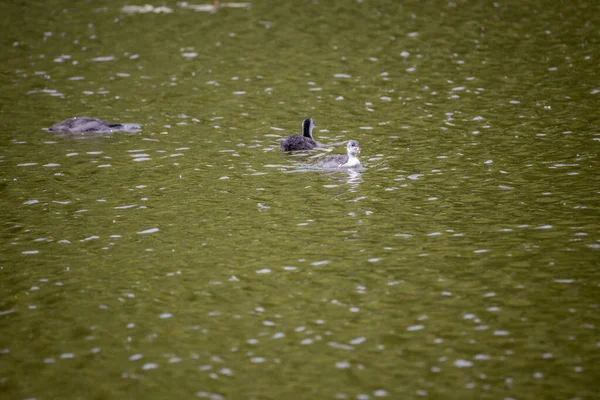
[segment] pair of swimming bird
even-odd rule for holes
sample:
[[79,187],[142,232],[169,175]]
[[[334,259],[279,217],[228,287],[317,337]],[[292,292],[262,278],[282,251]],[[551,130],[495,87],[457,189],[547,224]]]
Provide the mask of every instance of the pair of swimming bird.
[[[280,150],[285,151],[310,150],[320,146],[313,138],[312,133],[314,126],[314,121],[310,118],[306,118],[302,124],[302,135],[294,134],[284,139],[280,144]],[[357,156],[360,152],[360,148],[359,143],[355,140],[350,140],[347,145],[347,155],[335,155],[329,156],[317,164],[318,167],[325,168],[348,168],[361,166]]]

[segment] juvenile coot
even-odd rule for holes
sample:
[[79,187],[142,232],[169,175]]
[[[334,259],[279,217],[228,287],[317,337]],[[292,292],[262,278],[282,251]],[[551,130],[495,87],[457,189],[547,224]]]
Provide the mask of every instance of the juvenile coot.
[[80,133],[102,131],[119,130],[125,127],[121,124],[111,124],[96,118],[86,117],[73,117],[56,124],[47,129],[48,131],[55,132]]
[[350,140],[347,145],[347,155],[332,155],[327,157],[322,161],[317,164],[318,167],[327,168],[345,168],[358,167],[361,165],[359,160],[357,156],[360,152],[360,147],[358,141],[354,140]]
[[297,134],[292,135],[281,141],[280,146],[281,151],[309,150],[318,147],[318,143],[314,141],[312,135],[312,131],[314,127],[314,121],[310,118],[306,118],[302,124],[302,136]]

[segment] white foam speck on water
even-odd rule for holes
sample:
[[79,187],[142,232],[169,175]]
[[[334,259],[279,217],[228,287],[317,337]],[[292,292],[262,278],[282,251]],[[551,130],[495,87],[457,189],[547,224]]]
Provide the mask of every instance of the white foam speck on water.
[[168,14],[173,12],[173,10],[165,6],[161,6],[155,7],[151,5],[147,4],[143,6],[129,5],[123,6],[121,11],[128,14],[134,14],[141,13],[139,14],[149,13],[162,14],[160,13]]
[[326,265],[330,263],[328,260],[325,260],[321,261],[317,261],[310,264],[313,266],[319,266]]
[[131,361],[134,361],[139,360],[143,358],[143,355],[141,354],[135,354],[129,357],[130,362]]
[[188,52],[186,53],[182,53],[182,56],[185,58],[194,58],[198,56],[198,53],[194,52]]
[[164,313],[160,315],[159,318],[163,319],[167,319],[172,317],[172,314],[170,313]]
[[145,230],[136,233],[141,234],[148,234],[155,233],[159,231],[159,228],[152,228]]
[[267,274],[271,272],[271,270],[267,268],[262,269],[258,270],[255,272],[258,274]]
[[253,357],[249,360],[253,363],[262,363],[266,361],[267,360],[263,357]]
[[37,250],[30,250],[28,251],[23,251],[22,254],[26,255],[37,254],[40,252]]
[[575,282],[575,279],[554,279],[554,281],[555,283],[568,284]]
[[196,393],[196,397],[205,398],[209,399],[210,400],[224,400],[224,397],[221,395],[214,393],[201,391]]
[[105,56],[101,57],[96,57],[91,59],[91,61],[100,62],[112,61],[116,59],[114,56]]
[[351,78],[352,76],[348,74],[340,73],[336,74],[334,74],[334,77],[337,78]]
[[366,338],[364,337],[357,337],[359,338],[352,339],[349,343],[353,345],[361,344],[362,343],[366,341]]
[[144,370],[149,370],[156,369],[158,368],[158,364],[154,363],[146,363],[148,364],[143,364],[145,365],[141,368]]
[[463,368],[472,367],[473,365],[474,364],[470,361],[459,359],[454,362],[454,366],[458,367],[459,368]]
[[424,326],[422,325],[413,325],[415,326],[410,326],[405,329],[408,331],[416,331],[424,329]]
[[38,163],[33,163],[33,162],[31,163],[27,163],[17,164],[18,167],[22,167],[33,166],[38,165]]
[[31,205],[39,203],[39,201],[34,199],[32,200],[28,200],[23,203],[25,205]]
[[242,95],[246,94],[246,91],[234,91],[233,94],[236,95]]
[[335,342],[328,342],[328,345],[333,348],[343,350],[354,350],[354,347],[348,345]]
[[136,157],[138,158],[135,158],[131,161],[137,162],[148,161],[152,159],[149,157]]
[[133,204],[131,205],[117,206],[113,208],[117,209],[127,209],[132,208],[137,206],[137,204]]

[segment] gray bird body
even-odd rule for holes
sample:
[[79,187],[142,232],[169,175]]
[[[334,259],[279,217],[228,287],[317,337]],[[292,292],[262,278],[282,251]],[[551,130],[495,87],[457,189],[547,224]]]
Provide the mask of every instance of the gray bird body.
[[52,132],[82,133],[89,132],[117,130],[123,129],[123,124],[111,124],[96,118],[86,117],[73,117],[53,125],[48,130]]
[[314,121],[310,118],[306,118],[302,124],[302,135],[295,134],[288,137],[281,141],[280,146],[281,151],[287,151],[310,150],[320,146],[312,137],[312,132],[314,125]]
[[359,160],[357,157],[358,153],[360,153],[360,148],[359,143],[355,140],[350,140],[347,145],[347,155],[332,155],[327,157],[316,165],[318,167],[330,169],[341,168],[347,168],[358,167],[361,165]]
[[338,168],[342,166],[343,165],[347,164],[349,157],[348,155],[341,155],[337,154],[339,155],[333,155],[329,156],[322,161],[317,164],[317,166],[324,168]]
[[280,143],[280,149],[283,151],[310,150],[318,147],[317,143],[313,139],[309,137],[302,136],[295,134],[288,137]]

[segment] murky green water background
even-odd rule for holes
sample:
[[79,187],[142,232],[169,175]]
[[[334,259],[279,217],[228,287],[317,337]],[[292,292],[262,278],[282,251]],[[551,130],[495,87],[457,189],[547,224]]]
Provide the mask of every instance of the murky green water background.
[[[250,8],[222,8],[212,15],[169,2],[170,14],[125,14],[121,3],[113,0],[75,3],[63,1],[2,3],[1,7],[0,144],[0,398],[15,399],[189,398],[264,399],[378,398],[597,399],[600,371],[600,157],[600,10],[596,1],[337,1],[253,2]],[[288,155],[277,150],[280,138],[297,132],[306,116],[316,119],[315,138],[338,154],[350,138],[361,142],[364,172],[323,172],[308,168],[328,152]],[[41,129],[77,114],[144,126],[140,132],[88,138],[54,136]]]

